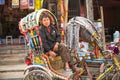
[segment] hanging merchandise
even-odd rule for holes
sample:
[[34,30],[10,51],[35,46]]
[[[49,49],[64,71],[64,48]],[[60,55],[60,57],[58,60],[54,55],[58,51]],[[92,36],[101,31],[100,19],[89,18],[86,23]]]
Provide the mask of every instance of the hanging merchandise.
[[20,0],[20,9],[28,9],[28,0]]
[[5,5],[5,0],[0,0],[0,5]]
[[12,0],[12,8],[19,8],[19,0]]
[[41,9],[43,4],[43,0],[35,0],[35,10],[37,10]]
[[29,9],[34,9],[34,1],[36,0],[29,0],[29,7],[28,5]]

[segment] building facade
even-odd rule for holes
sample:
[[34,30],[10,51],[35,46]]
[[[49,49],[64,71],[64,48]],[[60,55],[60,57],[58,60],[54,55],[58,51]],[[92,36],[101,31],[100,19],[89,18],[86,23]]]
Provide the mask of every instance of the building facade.
[[[112,39],[112,35],[116,30],[120,31],[120,1],[118,0],[92,0],[92,3],[93,6],[91,7],[93,11],[92,13],[88,13],[87,10],[87,5],[91,3],[87,3],[87,0],[68,0],[68,8],[67,13],[68,11],[68,16],[67,21],[71,18],[77,16],[87,17],[89,14],[93,15],[93,21],[100,21],[101,19],[101,11],[100,6],[103,6],[103,10],[104,24],[106,34],[107,34],[111,35],[111,41]],[[18,23],[22,17],[24,17],[31,12],[35,11],[31,9],[26,9],[12,8],[11,5],[12,0],[5,0],[5,5],[0,5],[0,23],[1,31],[0,29],[1,33],[0,31],[0,37],[4,38],[8,35],[12,35],[15,39],[16,38],[20,35],[21,35],[18,28]],[[57,18],[59,23],[60,23],[60,16],[62,15],[61,10],[59,4],[60,1],[64,1],[63,2],[66,0],[43,0],[43,8],[44,8],[48,9],[54,13]],[[65,7],[64,5],[63,7]]]

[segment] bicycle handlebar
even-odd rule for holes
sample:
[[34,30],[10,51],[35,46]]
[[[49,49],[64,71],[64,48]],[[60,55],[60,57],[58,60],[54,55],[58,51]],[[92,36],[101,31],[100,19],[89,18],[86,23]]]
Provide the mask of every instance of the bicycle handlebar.
[[101,52],[105,53],[108,52],[112,53],[114,51],[110,50],[105,50]]
[[107,46],[112,45],[116,45],[120,43],[120,42],[111,42],[107,44]]

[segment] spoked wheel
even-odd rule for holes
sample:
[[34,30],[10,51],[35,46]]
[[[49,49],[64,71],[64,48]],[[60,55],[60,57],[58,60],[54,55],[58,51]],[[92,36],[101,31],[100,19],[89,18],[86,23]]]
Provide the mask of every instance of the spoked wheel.
[[112,79],[113,80],[120,80],[120,72],[116,72],[118,73],[115,73]]
[[30,72],[25,76],[24,80],[52,80],[52,79],[45,71],[39,70],[34,70]]
[[76,76],[74,73],[73,76],[72,74],[68,80],[82,80],[80,76]]

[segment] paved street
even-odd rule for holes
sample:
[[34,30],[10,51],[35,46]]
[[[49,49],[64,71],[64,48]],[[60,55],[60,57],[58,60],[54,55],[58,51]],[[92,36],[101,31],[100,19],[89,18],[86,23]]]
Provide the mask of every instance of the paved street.
[[23,73],[26,66],[24,62],[24,58],[26,54],[24,49],[24,45],[18,45],[10,46],[2,45],[4,46],[0,46],[0,80],[23,80],[24,74]]
[[[15,50],[12,50],[12,52],[14,52],[13,51],[17,53],[13,53],[12,54],[8,53],[5,54],[5,52],[5,50],[3,51],[2,52],[4,52],[4,53],[2,53],[0,52],[0,75],[0,80],[23,80],[24,74],[23,73],[26,66],[24,62],[24,58],[26,54],[25,52],[20,53],[22,52],[19,50],[18,51],[14,49],[16,48],[14,47],[17,47],[18,50],[18,46],[10,46]],[[120,61],[120,54],[117,56]],[[1,49],[3,50],[3,46],[2,48],[0,46],[0,50],[1,52]],[[22,46],[21,46],[21,47],[25,48]],[[6,51],[10,50],[9,49],[7,50]]]
[[25,67],[25,64],[18,64],[20,65],[16,64],[18,65],[1,65],[0,68],[0,80],[14,80],[12,79],[17,80],[22,80],[24,76],[23,72]]

